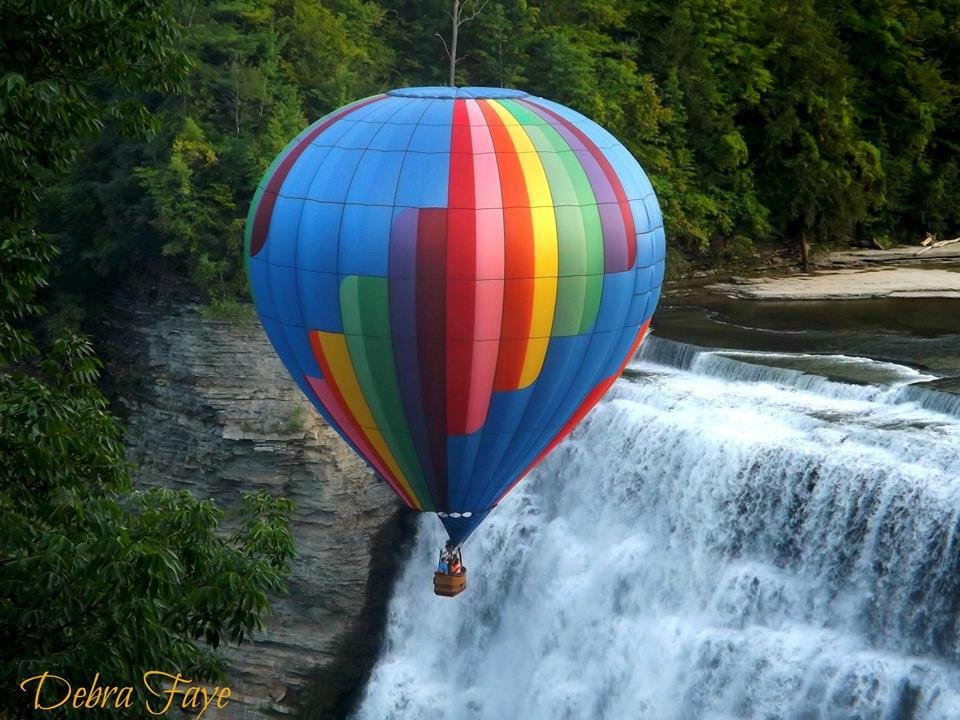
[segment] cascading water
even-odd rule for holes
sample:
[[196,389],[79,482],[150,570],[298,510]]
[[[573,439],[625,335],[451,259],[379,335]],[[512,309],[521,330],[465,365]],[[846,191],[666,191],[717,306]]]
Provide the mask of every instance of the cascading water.
[[[578,430],[494,512],[464,550],[471,571],[470,588],[454,602],[433,596],[429,578],[443,532],[433,518],[426,518],[390,605],[386,642],[356,714],[362,720],[413,718],[721,720],[957,720],[960,710],[960,417],[928,408],[924,391],[908,392],[911,384],[928,378],[905,367],[854,358],[779,357],[786,369],[770,368],[777,358],[715,352],[654,340]],[[797,369],[858,364],[866,386],[828,380]]]

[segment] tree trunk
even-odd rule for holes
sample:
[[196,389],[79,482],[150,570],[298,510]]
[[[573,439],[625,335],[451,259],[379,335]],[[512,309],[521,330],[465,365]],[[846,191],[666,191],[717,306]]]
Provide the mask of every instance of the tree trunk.
[[809,259],[808,250],[807,231],[805,230],[801,232],[799,240],[800,244],[800,248],[803,271],[805,272],[809,272]]
[[451,45],[449,51],[449,83],[450,87],[455,87],[456,83],[455,78],[459,20],[460,0],[453,0],[452,25]]

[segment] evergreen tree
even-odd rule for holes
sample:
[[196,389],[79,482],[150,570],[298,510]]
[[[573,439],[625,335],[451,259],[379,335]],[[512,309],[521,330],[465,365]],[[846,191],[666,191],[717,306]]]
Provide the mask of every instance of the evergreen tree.
[[948,60],[960,50],[956,29],[957,4],[949,2],[903,2],[899,0],[884,0],[870,3],[827,3],[820,10],[834,18],[839,37],[857,82],[851,94],[864,137],[881,150],[881,161],[886,181],[886,203],[870,222],[875,234],[909,241],[919,239],[927,232],[942,234],[957,226],[960,216],[956,205],[958,168],[957,148],[957,101],[960,96],[956,64],[951,67]]
[[764,20],[773,46],[768,65],[773,78],[773,86],[760,103],[761,127],[756,175],[763,178],[759,193],[769,209],[772,225],[785,240],[799,242],[804,253],[808,241],[847,242],[854,238],[858,230],[883,203],[883,174],[879,149],[864,139],[857,125],[855,109],[850,99],[854,78],[829,17],[818,11],[814,0],[791,0],[766,3]]

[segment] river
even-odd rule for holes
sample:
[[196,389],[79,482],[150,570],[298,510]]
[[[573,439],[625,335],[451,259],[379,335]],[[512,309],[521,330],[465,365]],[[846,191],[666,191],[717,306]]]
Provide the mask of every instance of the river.
[[[960,405],[940,379],[956,370],[959,323],[952,304],[903,302],[885,308],[848,302],[830,312],[807,304],[782,308],[699,298],[665,306],[654,321],[656,330],[603,403],[491,516],[465,547],[471,587],[455,601],[433,597],[429,577],[443,534],[435,518],[425,516],[390,603],[385,642],[355,715],[359,720],[416,719],[871,720],[957,720],[960,709]],[[895,327],[882,327],[884,311],[899,320]]]

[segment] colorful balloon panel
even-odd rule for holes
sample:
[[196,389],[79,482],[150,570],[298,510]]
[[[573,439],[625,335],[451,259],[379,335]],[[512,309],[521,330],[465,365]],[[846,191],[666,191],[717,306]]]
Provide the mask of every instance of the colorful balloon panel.
[[412,509],[438,512],[454,542],[461,542],[511,487],[570,431],[609,388],[640,343],[659,298],[664,269],[665,241],[659,207],[648,179],[631,154],[609,133],[574,110],[520,91],[488,88],[411,88],[392,91],[347,105],[310,126],[289,144],[267,171],[251,204],[246,240],[248,276],[260,318],[281,359],[324,417]]

